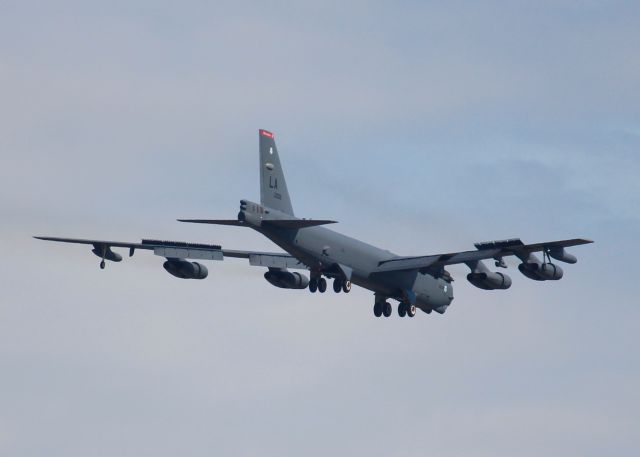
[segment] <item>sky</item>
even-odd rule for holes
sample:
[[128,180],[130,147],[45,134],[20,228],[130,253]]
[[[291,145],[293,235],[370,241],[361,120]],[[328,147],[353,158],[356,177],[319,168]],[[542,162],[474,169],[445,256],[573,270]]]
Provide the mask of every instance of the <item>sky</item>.
[[[636,456],[640,443],[640,322],[638,272],[640,217],[640,5],[632,0],[311,2],[24,1],[4,0],[0,4],[0,249],[0,456],[292,456],[296,455],[443,456]],[[262,278],[263,271],[236,259],[210,265],[207,280],[186,282],[166,274],[161,259],[144,252],[102,271],[88,247],[38,242],[33,234],[135,241],[145,237],[221,244],[230,249],[278,250],[267,240],[245,229],[179,224],[177,218],[234,218],[241,198],[258,200],[258,128],[275,132],[296,216],[339,220],[335,229],[402,255],[422,255],[471,249],[474,242],[517,237],[529,242],[580,237],[595,239],[595,244],[572,249],[580,262],[567,266],[562,281],[538,283],[524,278],[509,260],[513,286],[507,291],[481,291],[466,281],[466,267],[453,267],[455,299],[445,314],[383,319],[372,316],[373,294],[360,288],[340,295],[276,289]]]

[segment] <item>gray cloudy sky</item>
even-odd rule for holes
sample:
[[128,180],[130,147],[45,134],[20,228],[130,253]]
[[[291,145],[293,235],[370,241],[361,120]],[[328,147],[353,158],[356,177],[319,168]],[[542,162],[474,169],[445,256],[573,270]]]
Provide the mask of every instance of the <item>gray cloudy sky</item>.
[[[0,1],[0,193],[2,261],[0,267],[0,455],[12,456],[295,456],[302,455],[443,456],[637,456],[640,432],[640,313],[637,258],[640,223],[640,8],[635,1],[314,2],[20,1]],[[371,294],[362,290],[338,296],[275,289],[262,279],[262,272],[236,260],[212,265],[206,281],[180,281],[166,274],[159,258],[144,253],[102,272],[87,247],[46,244],[29,238],[36,234],[135,240],[143,236],[220,243],[229,248],[274,249],[255,233],[231,228],[180,225],[176,217],[234,217],[240,197],[258,199],[257,128],[275,131],[296,211],[300,216],[339,219],[338,229],[402,254],[424,254],[470,248],[475,241],[518,236],[531,242],[577,236],[594,238],[597,244],[573,250],[581,259],[558,283],[533,283],[511,268],[514,284],[508,292],[483,292],[465,282],[465,268],[454,267],[456,299],[445,315],[374,319]]]

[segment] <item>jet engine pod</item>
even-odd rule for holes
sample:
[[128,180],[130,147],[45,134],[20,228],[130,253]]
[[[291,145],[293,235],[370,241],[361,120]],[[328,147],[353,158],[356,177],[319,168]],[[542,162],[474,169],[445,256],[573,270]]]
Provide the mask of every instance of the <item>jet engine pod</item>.
[[270,269],[264,275],[266,280],[273,285],[280,288],[293,289],[304,289],[309,285],[309,280],[306,276],[296,272],[289,272],[288,270],[274,269]]
[[557,248],[549,251],[549,256],[555,259],[566,263],[573,264],[577,263],[577,258],[573,255],[568,253],[564,248]]
[[205,279],[208,275],[208,270],[205,266],[200,264],[200,263],[177,259],[171,259],[164,262],[163,266],[165,270],[174,276],[183,279]]
[[498,272],[472,272],[467,275],[468,281],[476,287],[486,290],[504,289],[508,289],[512,283],[511,279],[508,275]]
[[539,262],[524,262],[518,265],[519,271],[525,276],[530,279],[538,281],[544,281],[545,279],[538,276],[537,272],[541,266]]
[[557,265],[550,263],[543,263],[523,262],[518,267],[522,274],[531,279],[539,281],[552,280],[560,280],[563,276],[563,270]]
[[537,273],[538,275],[546,280],[560,280],[563,276],[563,270],[558,266],[554,264],[550,263],[543,263],[541,267]]

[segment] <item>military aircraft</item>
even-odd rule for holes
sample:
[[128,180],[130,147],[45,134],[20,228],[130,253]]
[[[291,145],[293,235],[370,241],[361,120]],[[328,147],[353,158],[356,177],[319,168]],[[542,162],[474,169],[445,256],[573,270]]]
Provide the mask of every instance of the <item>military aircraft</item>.
[[[538,281],[558,280],[563,277],[563,270],[552,259],[571,264],[576,263],[577,258],[564,248],[593,242],[585,239],[572,239],[531,244],[525,244],[519,239],[475,243],[475,250],[420,256],[400,256],[322,227],[336,221],[300,218],[295,217],[273,133],[259,129],[260,204],[243,199],[236,219],[177,219],[182,222],[233,226],[250,228],[267,237],[286,252],[261,252],[225,249],[218,245],[144,239],[139,243],[37,236],[42,240],[91,245],[93,253],[101,258],[100,268],[105,269],[105,261],[120,262],[123,258],[111,248],[128,248],[130,257],[137,250],[148,250],[166,259],[163,266],[168,273],[181,279],[205,279],[208,275],[207,267],[191,260],[209,260],[220,261],[227,257],[248,259],[251,266],[267,267],[264,278],[274,286],[286,289],[308,289],[311,293],[327,291],[327,278],[333,279],[333,292],[348,293],[354,284],[374,292],[374,315],[389,317],[392,313],[391,299],[398,301],[397,311],[400,316],[415,317],[418,308],[428,314],[434,310],[442,315],[453,300],[452,277],[446,269],[449,265],[464,264],[471,270],[466,279],[473,285],[484,290],[508,289],[513,282],[507,274],[489,269],[482,260],[493,260],[496,267],[507,268],[504,257],[515,256],[521,261],[518,268],[525,277]],[[289,269],[307,270],[309,276]],[[534,254],[542,252],[542,261]]]

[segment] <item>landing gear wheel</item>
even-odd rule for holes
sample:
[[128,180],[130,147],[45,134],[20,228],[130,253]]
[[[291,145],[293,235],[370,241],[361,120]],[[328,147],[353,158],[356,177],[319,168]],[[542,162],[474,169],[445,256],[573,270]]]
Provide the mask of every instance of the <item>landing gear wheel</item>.
[[311,278],[310,282],[309,283],[309,290],[311,293],[315,293],[318,289],[318,280],[315,278]]
[[407,308],[405,304],[404,303],[400,303],[398,306],[398,315],[401,317],[405,317],[405,316],[407,313]]
[[100,269],[105,269],[105,267],[106,265],[104,260],[103,259],[100,263]]
[[351,285],[352,287],[351,281],[347,281],[342,284],[342,289],[344,293],[349,293],[351,290]]
[[385,302],[383,305],[383,315],[386,317],[390,317],[392,313],[392,307],[390,303],[389,302]]
[[414,317],[416,314],[416,306],[412,304],[411,304],[406,307],[406,312],[409,317]]
[[338,278],[335,278],[333,282],[333,289],[335,293],[339,293],[342,290],[343,286],[342,280]]
[[327,283],[325,279],[324,278],[320,278],[318,281],[318,290],[320,293],[324,293],[326,291],[327,287]]
[[374,315],[377,317],[381,317],[381,316],[383,312],[383,304],[379,302],[376,302],[374,305]]

